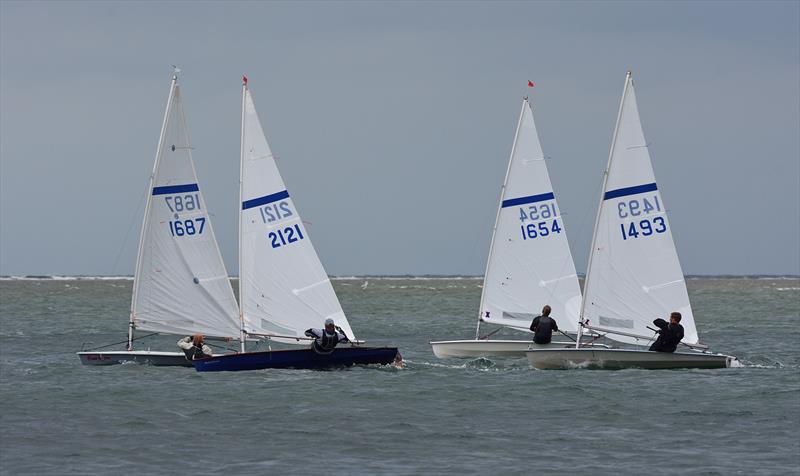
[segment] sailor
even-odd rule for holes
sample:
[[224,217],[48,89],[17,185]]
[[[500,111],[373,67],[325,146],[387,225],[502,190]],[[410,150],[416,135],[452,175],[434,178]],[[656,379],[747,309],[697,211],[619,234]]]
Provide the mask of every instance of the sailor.
[[204,343],[204,336],[200,333],[185,337],[177,342],[177,344],[184,352],[188,360],[192,360],[212,356],[212,351],[210,347]]
[[325,320],[325,325],[324,329],[309,329],[305,331],[305,335],[314,338],[312,348],[318,353],[323,354],[327,354],[333,351],[338,343],[349,342],[348,338],[341,330],[341,329],[335,326],[333,319],[329,318]]
[[659,336],[649,349],[650,351],[663,352],[667,352],[671,353],[675,351],[679,343],[684,336],[684,330],[680,323],[682,315],[678,312],[672,312],[670,315],[670,322],[668,323],[664,320],[660,318],[654,320],[653,323],[659,328],[658,332]]
[[558,331],[558,327],[556,321],[550,317],[551,309],[550,305],[545,305],[541,311],[541,315],[534,318],[530,328],[534,333],[533,341],[538,344],[549,344],[551,341],[553,331]]

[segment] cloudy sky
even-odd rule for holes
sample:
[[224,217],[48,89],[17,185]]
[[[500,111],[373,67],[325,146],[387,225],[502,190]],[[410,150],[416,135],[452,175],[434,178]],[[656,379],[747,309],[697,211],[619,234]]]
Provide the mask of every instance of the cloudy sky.
[[[800,274],[800,2],[438,2],[277,2],[20,2],[0,1],[0,274],[132,274],[144,200],[169,84],[170,64],[179,65],[196,166],[228,270],[235,275],[240,123],[240,75],[247,74],[263,124],[285,181],[330,274],[482,274],[522,95],[529,93],[578,270],[584,271],[600,188],[626,69],[633,70],[644,128],[684,269],[689,274]],[[528,91],[528,78],[538,86]]]

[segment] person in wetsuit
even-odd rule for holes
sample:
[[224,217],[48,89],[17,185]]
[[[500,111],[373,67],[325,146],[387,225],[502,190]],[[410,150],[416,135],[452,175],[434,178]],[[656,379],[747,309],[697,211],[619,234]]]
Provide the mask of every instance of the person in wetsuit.
[[201,334],[196,334],[194,335],[185,337],[178,341],[177,345],[183,350],[188,360],[193,360],[199,358],[208,357],[212,357],[212,351],[210,347],[204,343],[204,336]]
[[533,341],[538,344],[549,344],[551,341],[553,332],[559,330],[556,321],[550,316],[551,308],[549,305],[545,305],[542,310],[541,315],[534,318],[530,327],[530,330],[534,332]]
[[349,342],[348,338],[340,329],[335,326],[333,319],[329,318],[325,320],[325,325],[324,329],[314,329],[312,328],[305,331],[305,335],[314,338],[312,347],[317,353],[324,354],[332,352],[335,348],[337,344],[342,343]]
[[670,322],[668,323],[660,317],[652,322],[659,328],[658,332],[659,336],[649,349],[650,351],[674,353],[679,343],[684,336],[684,329],[679,323],[682,317],[679,312],[672,312],[670,315]]

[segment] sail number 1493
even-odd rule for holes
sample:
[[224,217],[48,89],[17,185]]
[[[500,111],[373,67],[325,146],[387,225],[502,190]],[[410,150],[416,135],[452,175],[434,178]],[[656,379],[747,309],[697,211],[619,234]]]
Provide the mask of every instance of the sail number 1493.
[[658,195],[651,195],[653,196],[623,200],[617,203],[617,209],[619,218],[625,220],[632,220],[628,223],[619,223],[620,229],[624,241],[630,238],[635,238],[651,236],[654,234],[664,233],[667,229],[667,224],[663,216],[655,216],[651,218],[646,217],[651,214],[661,214],[662,211]]

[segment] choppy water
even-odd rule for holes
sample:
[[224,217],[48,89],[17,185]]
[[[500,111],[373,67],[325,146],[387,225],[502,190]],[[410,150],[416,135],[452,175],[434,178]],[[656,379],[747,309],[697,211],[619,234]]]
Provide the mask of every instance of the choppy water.
[[[333,371],[272,370],[236,373],[198,374],[193,369],[138,366],[84,367],[74,354],[85,340],[103,343],[125,340],[131,282],[127,280],[0,280],[0,474],[226,474],[621,474],[800,474],[800,325],[800,278],[700,278],[688,280],[701,338],[715,350],[736,355],[747,365],[743,368],[716,370],[533,371],[524,360],[438,360],[432,355],[428,339],[472,337],[480,292],[478,279],[378,279],[336,280],[335,286],[356,333],[372,343],[397,343],[408,365],[404,368],[357,368]],[[154,349],[174,349],[174,337],[148,341]]]

